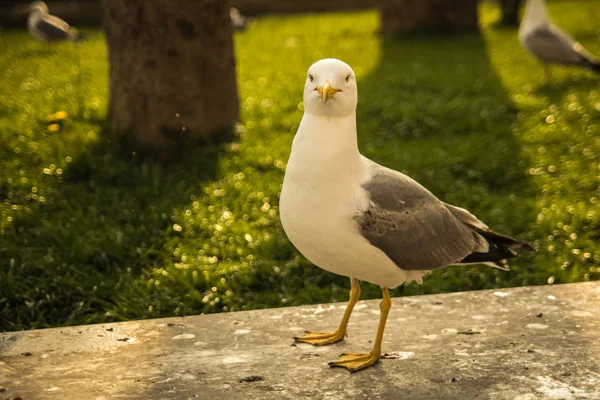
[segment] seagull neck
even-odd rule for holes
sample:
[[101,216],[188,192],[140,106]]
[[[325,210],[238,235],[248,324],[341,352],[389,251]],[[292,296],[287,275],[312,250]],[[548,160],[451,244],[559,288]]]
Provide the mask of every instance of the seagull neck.
[[345,171],[358,171],[361,164],[361,156],[358,149],[356,130],[356,114],[343,117],[330,117],[305,114],[302,120],[292,146],[292,156],[300,158],[307,162],[318,164],[322,167],[330,165],[332,171],[340,168]]
[[44,12],[41,8],[36,8],[32,10],[28,17],[28,20],[31,21],[38,21],[38,20],[43,18],[46,14]]
[[528,0],[527,7],[524,19],[528,24],[543,25],[549,23],[550,21],[549,15],[544,0]]

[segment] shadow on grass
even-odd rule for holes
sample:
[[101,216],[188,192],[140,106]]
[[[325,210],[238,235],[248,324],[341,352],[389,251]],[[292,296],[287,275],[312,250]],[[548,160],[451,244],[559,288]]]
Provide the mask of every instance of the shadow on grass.
[[15,54],[15,57],[21,59],[35,58],[52,56],[58,54],[56,47],[52,44],[49,43],[44,46],[34,49],[26,49],[19,52]]
[[580,70],[584,69],[583,67],[569,66],[552,66],[552,72],[554,76],[558,72],[569,74],[565,76],[551,78],[550,83],[541,83],[534,88],[534,93],[539,95],[546,96],[554,102],[558,102],[563,98],[565,94],[574,89],[583,89],[593,87],[599,84],[600,80],[597,74],[588,70],[586,75],[567,73],[572,69],[575,70]]
[[[31,212],[16,218],[1,238],[0,263],[7,268],[2,273],[0,304],[0,331],[110,321],[115,319],[108,315],[97,314],[98,309],[105,310],[117,308],[113,302],[121,298],[127,286],[146,269],[159,268],[163,263],[165,235],[173,226],[172,211],[189,203],[194,194],[202,192],[202,183],[217,179],[219,154],[225,144],[215,144],[193,152],[181,153],[180,162],[165,166],[149,160],[138,160],[137,156],[111,143],[109,130],[104,129],[100,140],[95,144],[81,148],[79,152],[70,156],[70,164],[47,194],[45,204],[32,208]],[[48,174],[56,176],[57,171],[49,170]],[[95,121],[107,127],[106,121]]]

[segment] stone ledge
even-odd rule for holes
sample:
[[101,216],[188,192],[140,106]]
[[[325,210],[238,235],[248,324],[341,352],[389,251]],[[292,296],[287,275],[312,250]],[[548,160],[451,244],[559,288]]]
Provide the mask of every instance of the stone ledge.
[[373,368],[353,374],[341,369],[327,369],[327,362],[346,352],[368,350],[374,336],[379,313],[378,300],[358,303],[349,325],[349,336],[344,342],[324,347],[305,345],[291,346],[293,337],[305,329],[320,330],[334,329],[341,317],[345,304],[296,307],[41,330],[0,334],[0,398],[45,399],[185,399],[189,398],[232,399],[294,399],[303,398],[346,399],[600,399],[600,282],[394,298],[384,339],[384,352],[402,352],[406,359],[385,359]]

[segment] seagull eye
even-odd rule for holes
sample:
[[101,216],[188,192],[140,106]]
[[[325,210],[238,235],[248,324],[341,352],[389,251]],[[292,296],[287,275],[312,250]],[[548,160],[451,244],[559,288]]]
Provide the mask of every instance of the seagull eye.
[[314,80],[314,76],[313,78],[312,74],[309,74],[309,78],[310,82],[313,82]]
[[348,74],[345,79],[346,82],[349,82],[351,76],[352,75]]

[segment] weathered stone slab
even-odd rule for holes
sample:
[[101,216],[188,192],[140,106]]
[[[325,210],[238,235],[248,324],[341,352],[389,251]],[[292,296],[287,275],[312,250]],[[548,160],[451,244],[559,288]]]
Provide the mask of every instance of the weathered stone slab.
[[353,374],[341,369],[328,369],[327,362],[338,357],[340,353],[368,350],[375,333],[379,312],[377,300],[358,303],[349,325],[349,336],[344,342],[324,347],[305,345],[291,346],[293,336],[301,334],[304,329],[332,330],[341,318],[344,304],[297,307],[31,331],[0,334],[0,399],[20,397],[24,400],[41,399],[245,399],[296,399],[300,398],[345,399],[600,399],[600,282],[398,298],[394,299],[384,340],[384,352],[403,352],[403,359],[385,359],[373,368]]

